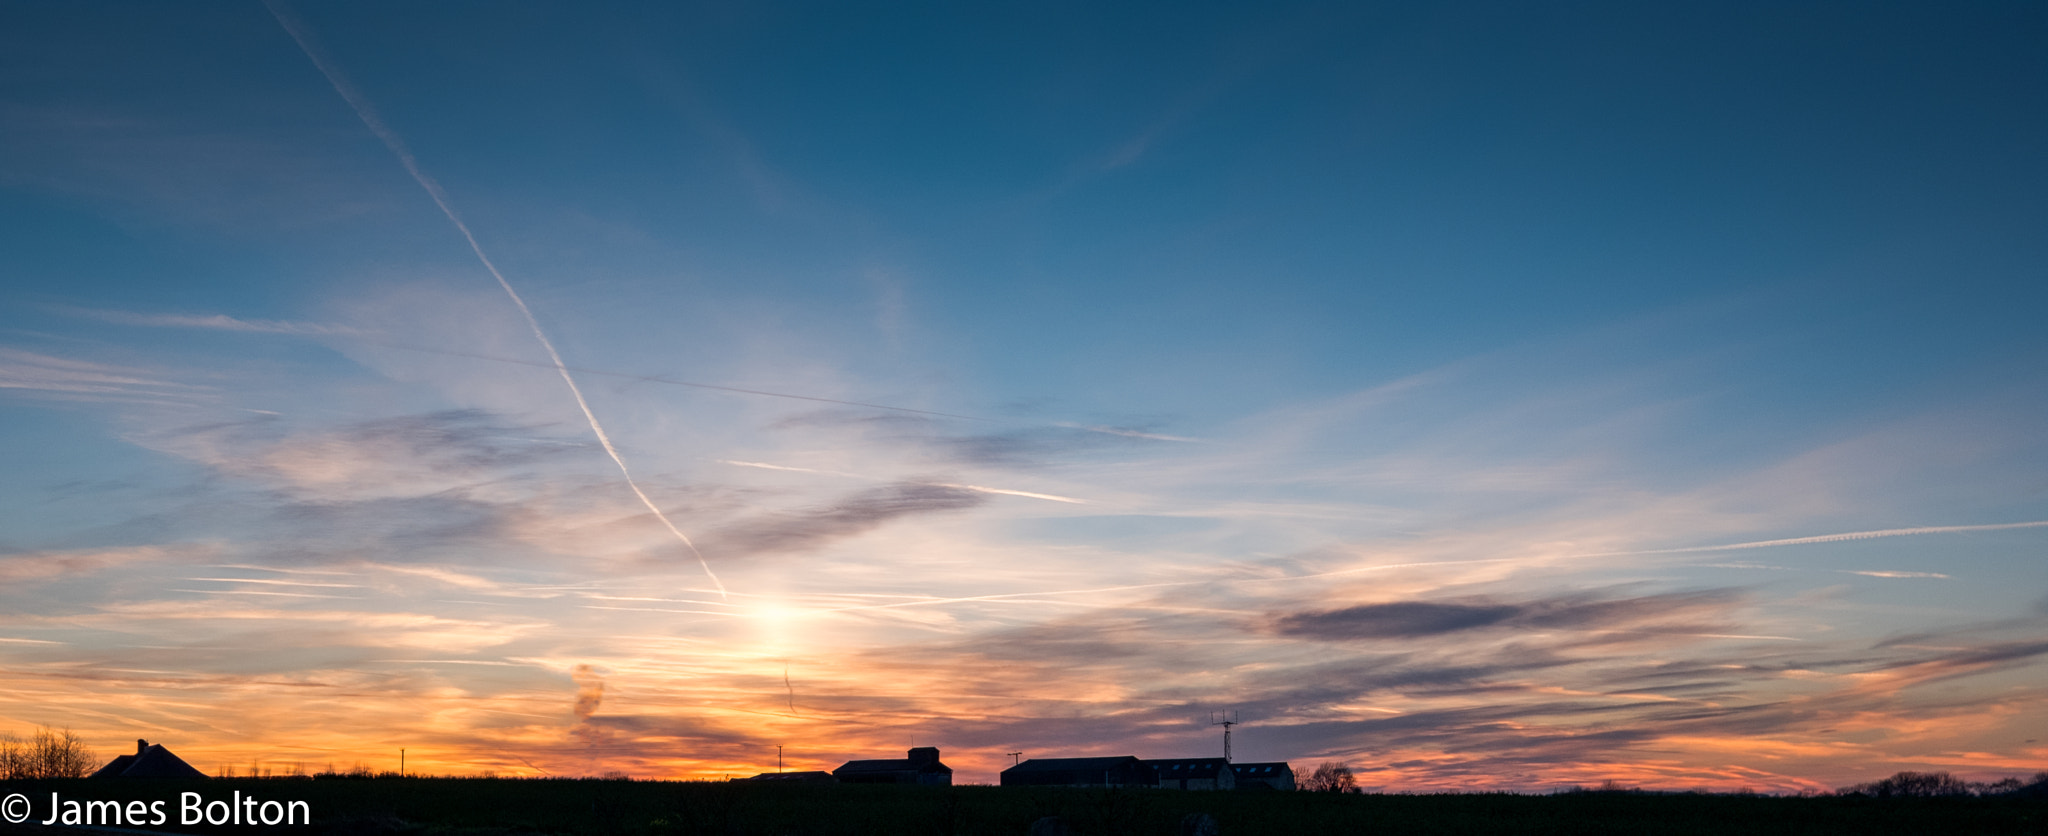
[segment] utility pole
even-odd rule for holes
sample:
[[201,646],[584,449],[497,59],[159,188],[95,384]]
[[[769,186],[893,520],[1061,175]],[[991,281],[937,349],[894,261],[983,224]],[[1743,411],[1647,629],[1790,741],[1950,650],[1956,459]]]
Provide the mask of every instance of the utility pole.
[[1004,753],[1013,757],[1013,766],[1018,765],[1021,761],[1021,757],[1022,751],[1018,752]]
[[1218,714],[1212,713],[1210,725],[1221,725],[1224,729],[1224,758],[1227,764],[1231,758],[1230,730],[1233,725],[1239,724],[1236,711],[1232,710],[1221,720],[1217,719]]
[[778,755],[778,765],[777,772],[782,773],[784,769],[783,762],[783,745],[779,744],[777,745]]
[[401,747],[401,767],[400,774],[402,778],[406,772],[405,764],[406,750]]

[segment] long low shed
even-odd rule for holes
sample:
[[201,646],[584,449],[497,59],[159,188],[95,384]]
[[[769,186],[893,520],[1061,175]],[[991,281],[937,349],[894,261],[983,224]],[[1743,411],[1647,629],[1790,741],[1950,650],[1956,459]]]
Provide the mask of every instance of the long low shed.
[[1038,758],[1023,761],[1000,773],[1000,786],[1152,786],[1149,771],[1141,760],[1133,756],[1113,757],[1059,758]]
[[1285,764],[1248,764],[1257,768],[1249,776],[1222,758],[1142,759],[1132,756],[1075,758],[1041,758],[1026,760],[1000,773],[1000,785],[1007,786],[1152,787],[1169,789],[1202,790],[1234,789],[1247,779],[1255,784],[1279,787],[1277,768],[1285,771],[1285,788],[1292,789],[1292,774]]

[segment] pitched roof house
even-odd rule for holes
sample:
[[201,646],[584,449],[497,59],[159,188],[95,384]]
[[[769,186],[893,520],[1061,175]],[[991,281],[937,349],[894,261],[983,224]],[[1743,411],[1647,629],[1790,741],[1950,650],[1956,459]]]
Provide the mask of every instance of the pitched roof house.
[[850,761],[833,771],[832,776],[842,783],[876,783],[951,786],[953,770],[940,761],[940,750],[935,747],[920,747],[908,750],[906,759],[883,759]]
[[1150,786],[1153,781],[1142,760],[1132,756],[1113,757],[1061,758],[1037,758],[1024,761],[1000,772],[1000,786]]
[[88,777],[97,778],[117,777],[134,778],[207,778],[205,774],[190,765],[161,745],[153,745],[144,740],[138,739],[137,753],[130,755],[120,755]]

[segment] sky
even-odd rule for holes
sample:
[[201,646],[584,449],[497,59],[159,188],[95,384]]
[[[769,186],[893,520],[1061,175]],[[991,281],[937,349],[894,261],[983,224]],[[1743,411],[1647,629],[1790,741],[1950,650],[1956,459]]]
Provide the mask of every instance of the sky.
[[68,726],[108,758],[147,737],[208,772],[400,766],[423,773],[714,779],[842,763],[937,745],[960,783],[993,783],[1015,756],[1221,756],[1226,711],[1236,761],[1346,762],[1369,790],[1548,790],[1609,780],[1655,789],[1822,791],[1911,768],[1986,780],[2048,770],[2048,14],[2039,3],[603,4],[512,2],[3,3],[0,16],[0,733]]

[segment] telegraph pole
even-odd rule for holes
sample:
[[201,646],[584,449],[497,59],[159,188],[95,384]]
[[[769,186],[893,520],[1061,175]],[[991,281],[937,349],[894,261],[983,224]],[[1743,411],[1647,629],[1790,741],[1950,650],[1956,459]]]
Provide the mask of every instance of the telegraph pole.
[[777,744],[778,756],[778,767],[777,772],[782,773],[784,769],[783,760],[783,745]]
[[1013,766],[1018,765],[1021,761],[1021,757],[1022,751],[1018,752],[1004,753],[1013,757]]

